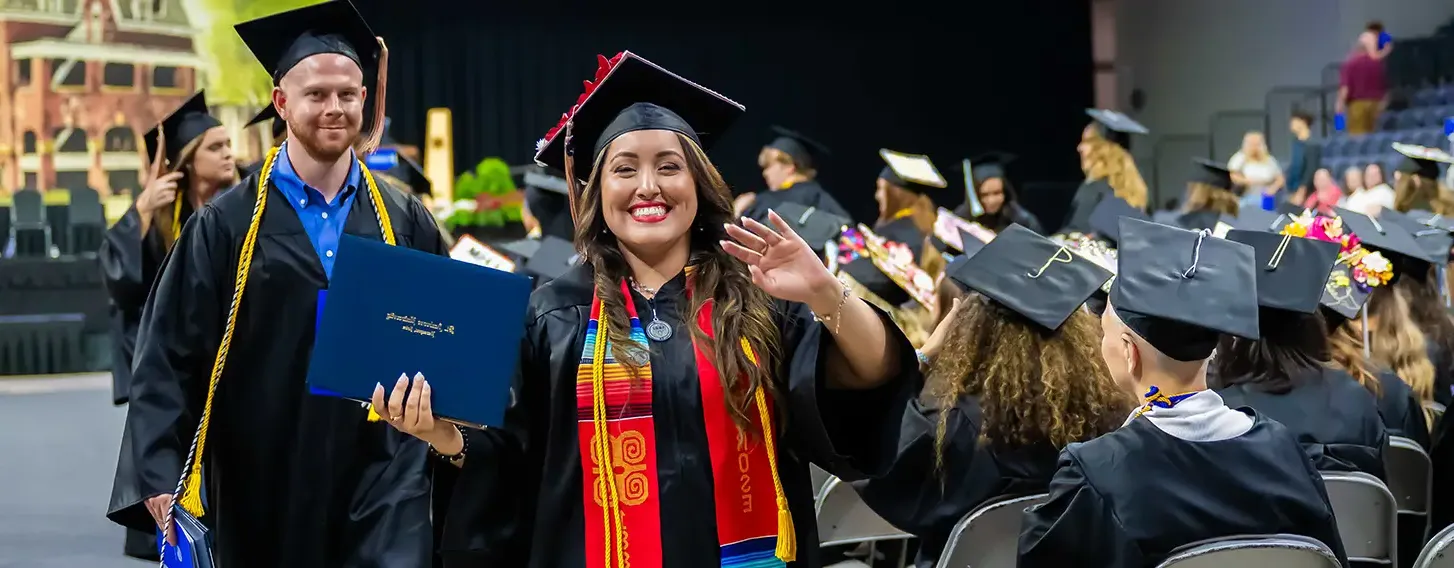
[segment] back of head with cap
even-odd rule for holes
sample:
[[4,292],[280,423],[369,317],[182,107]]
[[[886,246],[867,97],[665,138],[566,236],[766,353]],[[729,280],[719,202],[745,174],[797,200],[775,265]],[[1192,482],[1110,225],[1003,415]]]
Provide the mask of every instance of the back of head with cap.
[[823,161],[830,153],[827,147],[801,133],[776,125],[771,128],[776,137],[765,146],[759,156],[759,166],[765,169],[774,161],[782,162],[785,158],[785,165],[790,165],[801,179],[809,180],[815,178]]
[[[356,144],[360,153],[367,154],[378,147],[383,132],[388,52],[382,38],[377,37],[348,0],[332,0],[237,24],[235,30],[274,80],[273,103],[283,119],[292,124],[292,133],[306,142],[312,152],[341,153],[328,135],[318,133],[326,109],[336,104],[343,109],[347,131],[357,127],[362,133],[367,119],[367,134],[356,140],[351,136],[342,141],[347,147]],[[312,57],[334,54],[345,59],[361,73],[357,83],[347,76],[351,73],[335,68],[335,62],[316,61],[305,65]],[[294,77],[290,72],[301,66],[309,70],[307,78],[300,77],[297,85],[285,85],[284,79]],[[365,83],[372,72],[376,80],[374,98],[368,99]],[[324,102],[312,103],[313,97],[304,94],[305,89],[325,92]],[[364,117],[370,101],[373,109],[372,117]],[[330,119],[328,127],[339,126],[339,119]]]

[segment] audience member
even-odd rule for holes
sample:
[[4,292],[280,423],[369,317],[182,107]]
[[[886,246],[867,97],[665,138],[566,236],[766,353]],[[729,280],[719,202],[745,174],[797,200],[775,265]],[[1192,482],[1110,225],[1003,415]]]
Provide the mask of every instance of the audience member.
[[1375,130],[1379,117],[1387,103],[1388,89],[1384,64],[1381,58],[1387,54],[1378,47],[1380,32],[1372,30],[1371,26],[1359,35],[1357,45],[1344,62],[1340,70],[1340,83],[1335,111],[1346,116],[1346,132],[1351,135],[1366,134]]
[[1395,197],[1395,191],[1384,182],[1382,168],[1376,163],[1369,163],[1362,172],[1356,167],[1351,167],[1345,175],[1345,184],[1349,183],[1349,178],[1357,173],[1361,185],[1354,187],[1345,187],[1347,194],[1343,207],[1372,217],[1377,215],[1384,208],[1394,209]]
[[1290,119],[1289,129],[1293,136],[1290,163],[1285,176],[1287,190],[1291,192],[1290,200],[1300,203],[1306,199],[1313,176],[1321,161],[1322,153],[1322,145],[1310,142],[1312,132],[1313,116],[1305,111],[1295,108]]
[[1261,209],[1264,196],[1278,196],[1285,184],[1285,178],[1277,161],[1269,152],[1264,136],[1261,132],[1249,131],[1244,136],[1241,150],[1234,154],[1229,161],[1227,167],[1231,172],[1233,183],[1246,188],[1239,201],[1241,207]]

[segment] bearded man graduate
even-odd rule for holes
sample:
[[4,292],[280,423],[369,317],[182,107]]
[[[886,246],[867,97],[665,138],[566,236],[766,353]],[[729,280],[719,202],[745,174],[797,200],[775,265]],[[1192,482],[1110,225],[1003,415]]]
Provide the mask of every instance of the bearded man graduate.
[[[388,56],[383,46],[347,1],[334,1],[239,24],[236,30],[275,79],[272,102],[288,126],[287,140],[268,154],[261,169],[196,213],[182,231],[145,308],[137,346],[132,401],[127,420],[136,466],[135,476],[117,483],[134,483],[139,502],[114,504],[109,518],[132,527],[160,526],[179,487],[181,507],[211,528],[214,555],[221,566],[362,566],[421,567],[431,563],[429,456],[425,444],[369,419],[359,404],[308,393],[306,383],[320,290],[327,288],[342,233],[440,254],[445,253],[431,214],[414,198],[377,180],[358,158],[378,141],[381,115],[375,111],[369,135],[361,138],[368,95],[363,79],[372,72],[383,78]],[[375,106],[382,107],[384,81],[380,78]]]

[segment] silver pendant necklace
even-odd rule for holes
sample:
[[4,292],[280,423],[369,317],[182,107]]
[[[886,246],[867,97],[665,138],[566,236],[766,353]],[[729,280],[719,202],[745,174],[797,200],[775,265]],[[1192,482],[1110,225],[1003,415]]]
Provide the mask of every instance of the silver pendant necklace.
[[646,299],[651,310],[651,321],[646,325],[645,332],[648,338],[657,342],[664,342],[672,338],[674,333],[671,325],[657,318],[657,310],[654,302],[657,290],[640,284],[632,278],[630,280],[632,287]]

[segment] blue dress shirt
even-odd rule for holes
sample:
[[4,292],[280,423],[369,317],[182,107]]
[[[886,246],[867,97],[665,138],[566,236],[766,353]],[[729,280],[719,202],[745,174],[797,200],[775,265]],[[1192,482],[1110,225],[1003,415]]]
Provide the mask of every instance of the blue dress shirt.
[[362,172],[357,161],[350,150],[351,167],[343,187],[330,203],[315,189],[306,185],[298,176],[287,156],[286,142],[279,153],[280,157],[272,174],[272,182],[287,199],[297,213],[300,221],[313,245],[326,275],[330,277],[337,253],[339,241],[344,229],[345,221],[362,182]]

